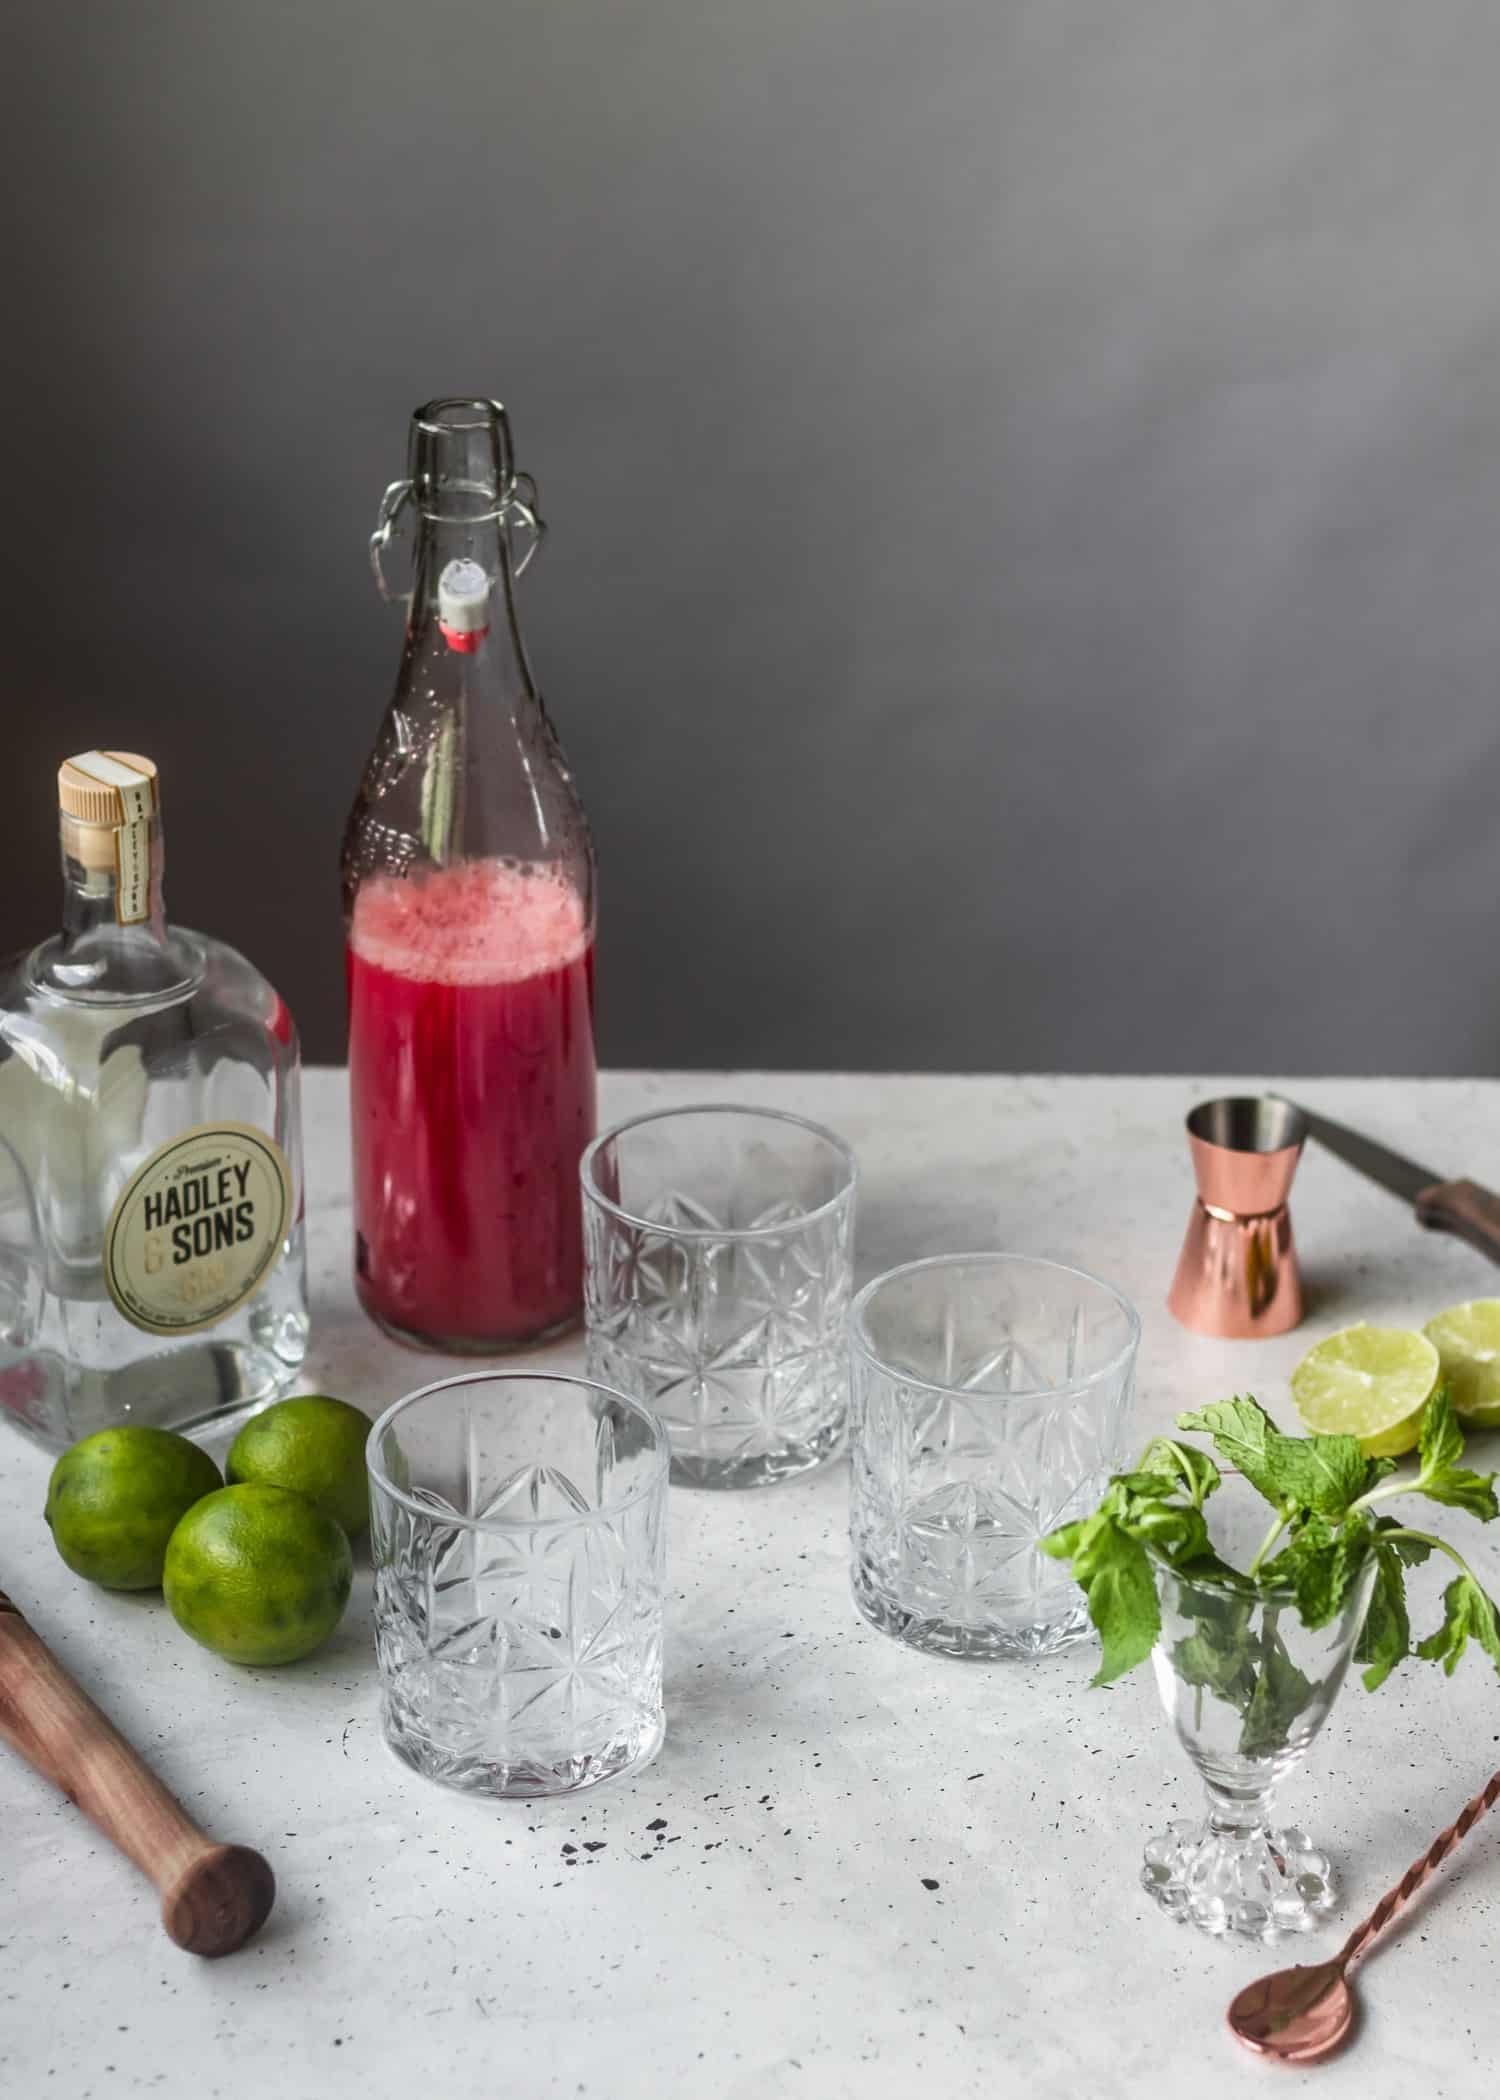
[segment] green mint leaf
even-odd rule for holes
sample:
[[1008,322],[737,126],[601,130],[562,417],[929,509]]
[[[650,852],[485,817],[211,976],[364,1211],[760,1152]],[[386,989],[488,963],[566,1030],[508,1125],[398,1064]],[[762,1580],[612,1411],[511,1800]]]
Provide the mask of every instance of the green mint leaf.
[[1117,1520],[1121,1529],[1173,1563],[1197,1560],[1211,1551],[1204,1514],[1195,1506],[1167,1502],[1158,1498],[1132,1498],[1127,1508]]
[[[1179,1572],[1179,1608],[1183,1615],[1211,1628],[1225,1641],[1245,1639],[1259,1601],[1254,1585],[1211,1558]],[[1220,1586],[1227,1574],[1229,1585],[1227,1589]]]
[[[1184,1584],[1203,1584],[1209,1586],[1203,1594],[1212,1595],[1214,1587],[1223,1587],[1236,1593],[1233,1601],[1237,1604],[1243,1600],[1255,1600],[1258,1595],[1257,1583],[1222,1560],[1209,1545],[1203,1550],[1190,1555],[1180,1554],[1174,1557],[1175,1570]],[[1190,1616],[1206,1616],[1204,1608],[1196,1603],[1187,1609]]]
[[1206,1523],[1196,1501],[1186,1503],[1169,1499],[1189,1479],[1188,1471],[1174,1464],[1169,1471],[1144,1470],[1113,1476],[1094,1516],[1060,1527],[1040,1542],[1043,1550],[1055,1559],[1074,1560],[1096,1535],[1095,1526],[1106,1520],[1172,1562],[1197,1559],[1210,1553]]
[[1255,1651],[1258,1661],[1255,1685],[1244,1717],[1238,1747],[1242,1757],[1269,1758],[1285,1750],[1294,1727],[1319,1690],[1294,1661],[1276,1630],[1277,1615],[1274,1607],[1265,1607],[1262,1638]]
[[1176,1492],[1180,1485],[1179,1481],[1170,1480],[1161,1472],[1135,1471],[1113,1476],[1099,1507],[1123,1518],[1132,1506],[1143,1501],[1162,1502]]
[[1184,1485],[1196,1503],[1200,1504],[1219,1487],[1221,1479],[1219,1468],[1207,1453],[1164,1437],[1156,1437],[1148,1446],[1140,1461],[1138,1472]]
[[1189,1687],[1201,1687],[1237,1709],[1244,1716],[1255,1691],[1256,1673],[1243,1644],[1220,1639],[1211,1630],[1201,1630],[1177,1642],[1173,1650],[1173,1666],[1176,1675]]
[[1429,1499],[1442,1505],[1462,1509],[1484,1522],[1493,1521],[1500,1513],[1500,1503],[1497,1499],[1493,1474],[1481,1474],[1465,1468],[1452,1468],[1432,1479],[1415,1483],[1415,1489]]
[[1060,1527],[1038,1540],[1039,1550],[1050,1557],[1059,1560],[1072,1560],[1088,1526],[1095,1521],[1092,1517],[1075,1521]]
[[1399,1545],[1384,1541],[1378,1534],[1374,1548],[1378,1568],[1371,1601],[1355,1652],[1355,1661],[1367,1665],[1362,1679],[1367,1690],[1375,1691],[1410,1652],[1410,1627],[1405,1595],[1403,1557]]
[[1171,1483],[1159,1472],[1120,1472],[1109,1484],[1109,1491],[1099,1506],[1099,1513],[1109,1515],[1120,1529],[1169,1560],[1190,1560],[1208,1552],[1208,1526],[1195,1501],[1168,1501],[1163,1491],[1181,1484],[1181,1478]]
[[1234,1398],[1178,1417],[1178,1427],[1210,1434],[1221,1456],[1239,1471],[1264,1498],[1278,1508],[1307,1508],[1331,1517],[1340,1517],[1381,1473],[1373,1471],[1354,1437],[1345,1436],[1288,1437],[1279,1432],[1269,1415],[1251,1398]]
[[1452,1674],[1464,1652],[1469,1638],[1473,1638],[1500,1672],[1500,1629],[1495,1604],[1467,1571],[1456,1576],[1444,1592],[1444,1620],[1436,1632],[1419,1643],[1415,1652],[1424,1659],[1441,1661],[1446,1676]]
[[1495,1489],[1495,1474],[1481,1474],[1458,1463],[1464,1452],[1464,1438],[1445,1387],[1440,1387],[1428,1402],[1422,1417],[1419,1435],[1420,1470],[1412,1490],[1444,1506],[1460,1508],[1488,1523],[1500,1514]]
[[1366,1564],[1371,1547],[1372,1528],[1361,1516],[1337,1526],[1315,1513],[1304,1519],[1286,1548],[1260,1571],[1265,1582],[1293,1587],[1299,1616],[1310,1631],[1328,1625],[1341,1613]]
[[1079,1531],[1069,1553],[1056,1550],[1056,1532],[1042,1545],[1056,1557],[1071,1559],[1073,1576],[1084,1591],[1091,1620],[1100,1637],[1102,1652],[1100,1667],[1092,1681],[1096,1686],[1110,1683],[1147,1658],[1160,1631],[1160,1610],[1154,1574],[1144,1544],[1130,1535],[1113,1516],[1101,1511],[1078,1527],[1065,1527],[1065,1532]]
[[1294,1439],[1272,1431],[1266,1446],[1266,1463],[1279,1501],[1338,1519],[1365,1490],[1370,1466],[1355,1436],[1317,1435]]
[[1419,1458],[1421,1475],[1442,1471],[1455,1466],[1464,1454],[1464,1439],[1452,1407],[1447,1387],[1439,1386],[1425,1406],[1419,1428]]
[[1268,1453],[1268,1441],[1279,1434],[1269,1416],[1253,1399],[1237,1397],[1177,1416],[1177,1428],[1209,1435],[1223,1459],[1239,1471],[1264,1498],[1278,1507],[1282,1506]]
[[1224,1594],[1214,1587],[1195,1587],[1190,1574],[1183,1573],[1177,1600],[1180,1613],[1195,1622],[1195,1630],[1174,1645],[1174,1668],[1188,1686],[1206,1688],[1245,1716],[1257,1683],[1253,1641],[1249,1629],[1257,1601],[1252,1591]]
[[[1434,1541],[1422,1535],[1393,1537],[1387,1542],[1403,1564],[1408,1567],[1421,1565],[1429,1559],[1434,1548]],[[1395,1518],[1377,1519],[1376,1529],[1380,1534],[1402,1530]]]

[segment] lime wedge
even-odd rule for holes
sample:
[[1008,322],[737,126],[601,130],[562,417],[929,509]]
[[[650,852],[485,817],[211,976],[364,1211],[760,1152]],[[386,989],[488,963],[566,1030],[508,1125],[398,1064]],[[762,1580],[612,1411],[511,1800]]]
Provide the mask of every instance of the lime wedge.
[[1442,1377],[1448,1384],[1454,1408],[1459,1415],[1482,1426],[1500,1425],[1500,1297],[1469,1301],[1447,1309],[1428,1322],[1424,1331],[1439,1353]]
[[1396,1456],[1416,1447],[1421,1413],[1440,1378],[1439,1352],[1432,1340],[1414,1331],[1358,1324],[1335,1333],[1311,1349],[1292,1373],[1290,1388],[1305,1426],[1314,1433],[1355,1435],[1368,1456]]

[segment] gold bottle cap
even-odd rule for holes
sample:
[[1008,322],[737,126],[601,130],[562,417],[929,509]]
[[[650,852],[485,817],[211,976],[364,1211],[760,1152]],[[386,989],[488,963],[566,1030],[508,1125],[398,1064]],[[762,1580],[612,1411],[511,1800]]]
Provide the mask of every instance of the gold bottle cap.
[[58,776],[58,800],[61,814],[85,825],[116,828],[157,811],[157,769],[149,759],[126,751],[96,751],[75,755],[60,766]]

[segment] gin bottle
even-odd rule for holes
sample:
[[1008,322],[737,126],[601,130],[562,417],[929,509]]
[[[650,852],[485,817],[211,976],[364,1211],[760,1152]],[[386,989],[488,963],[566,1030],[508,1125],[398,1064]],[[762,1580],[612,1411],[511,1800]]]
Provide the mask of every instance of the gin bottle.
[[96,750],[65,762],[58,777],[63,873],[62,932],[0,969],[0,1415],[54,1448],[121,1420],[177,1429],[244,1414],[284,1392],[303,1360],[307,1335],[297,1036],[288,1008],[255,968],[227,944],[167,923],[162,902],[162,832],[157,771],[148,758]]

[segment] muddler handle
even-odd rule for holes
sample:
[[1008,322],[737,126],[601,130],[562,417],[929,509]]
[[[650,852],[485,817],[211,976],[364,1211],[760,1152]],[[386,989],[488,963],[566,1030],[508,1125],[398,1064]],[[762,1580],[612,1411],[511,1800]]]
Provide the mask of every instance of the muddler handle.
[[162,1896],[162,1922],[177,1945],[202,1956],[216,1956],[237,1950],[263,1923],[274,1903],[275,1880],[267,1860],[249,1848],[218,1844],[198,1828],[150,1769],[70,1676],[6,1596],[0,1592],[0,1735],[43,1775],[55,1783],[154,1884]]
[[1466,1241],[1493,1261],[1500,1262],[1500,1197],[1471,1180],[1462,1179],[1436,1185],[1421,1192],[1416,1199],[1416,1214],[1423,1226],[1448,1232]]

